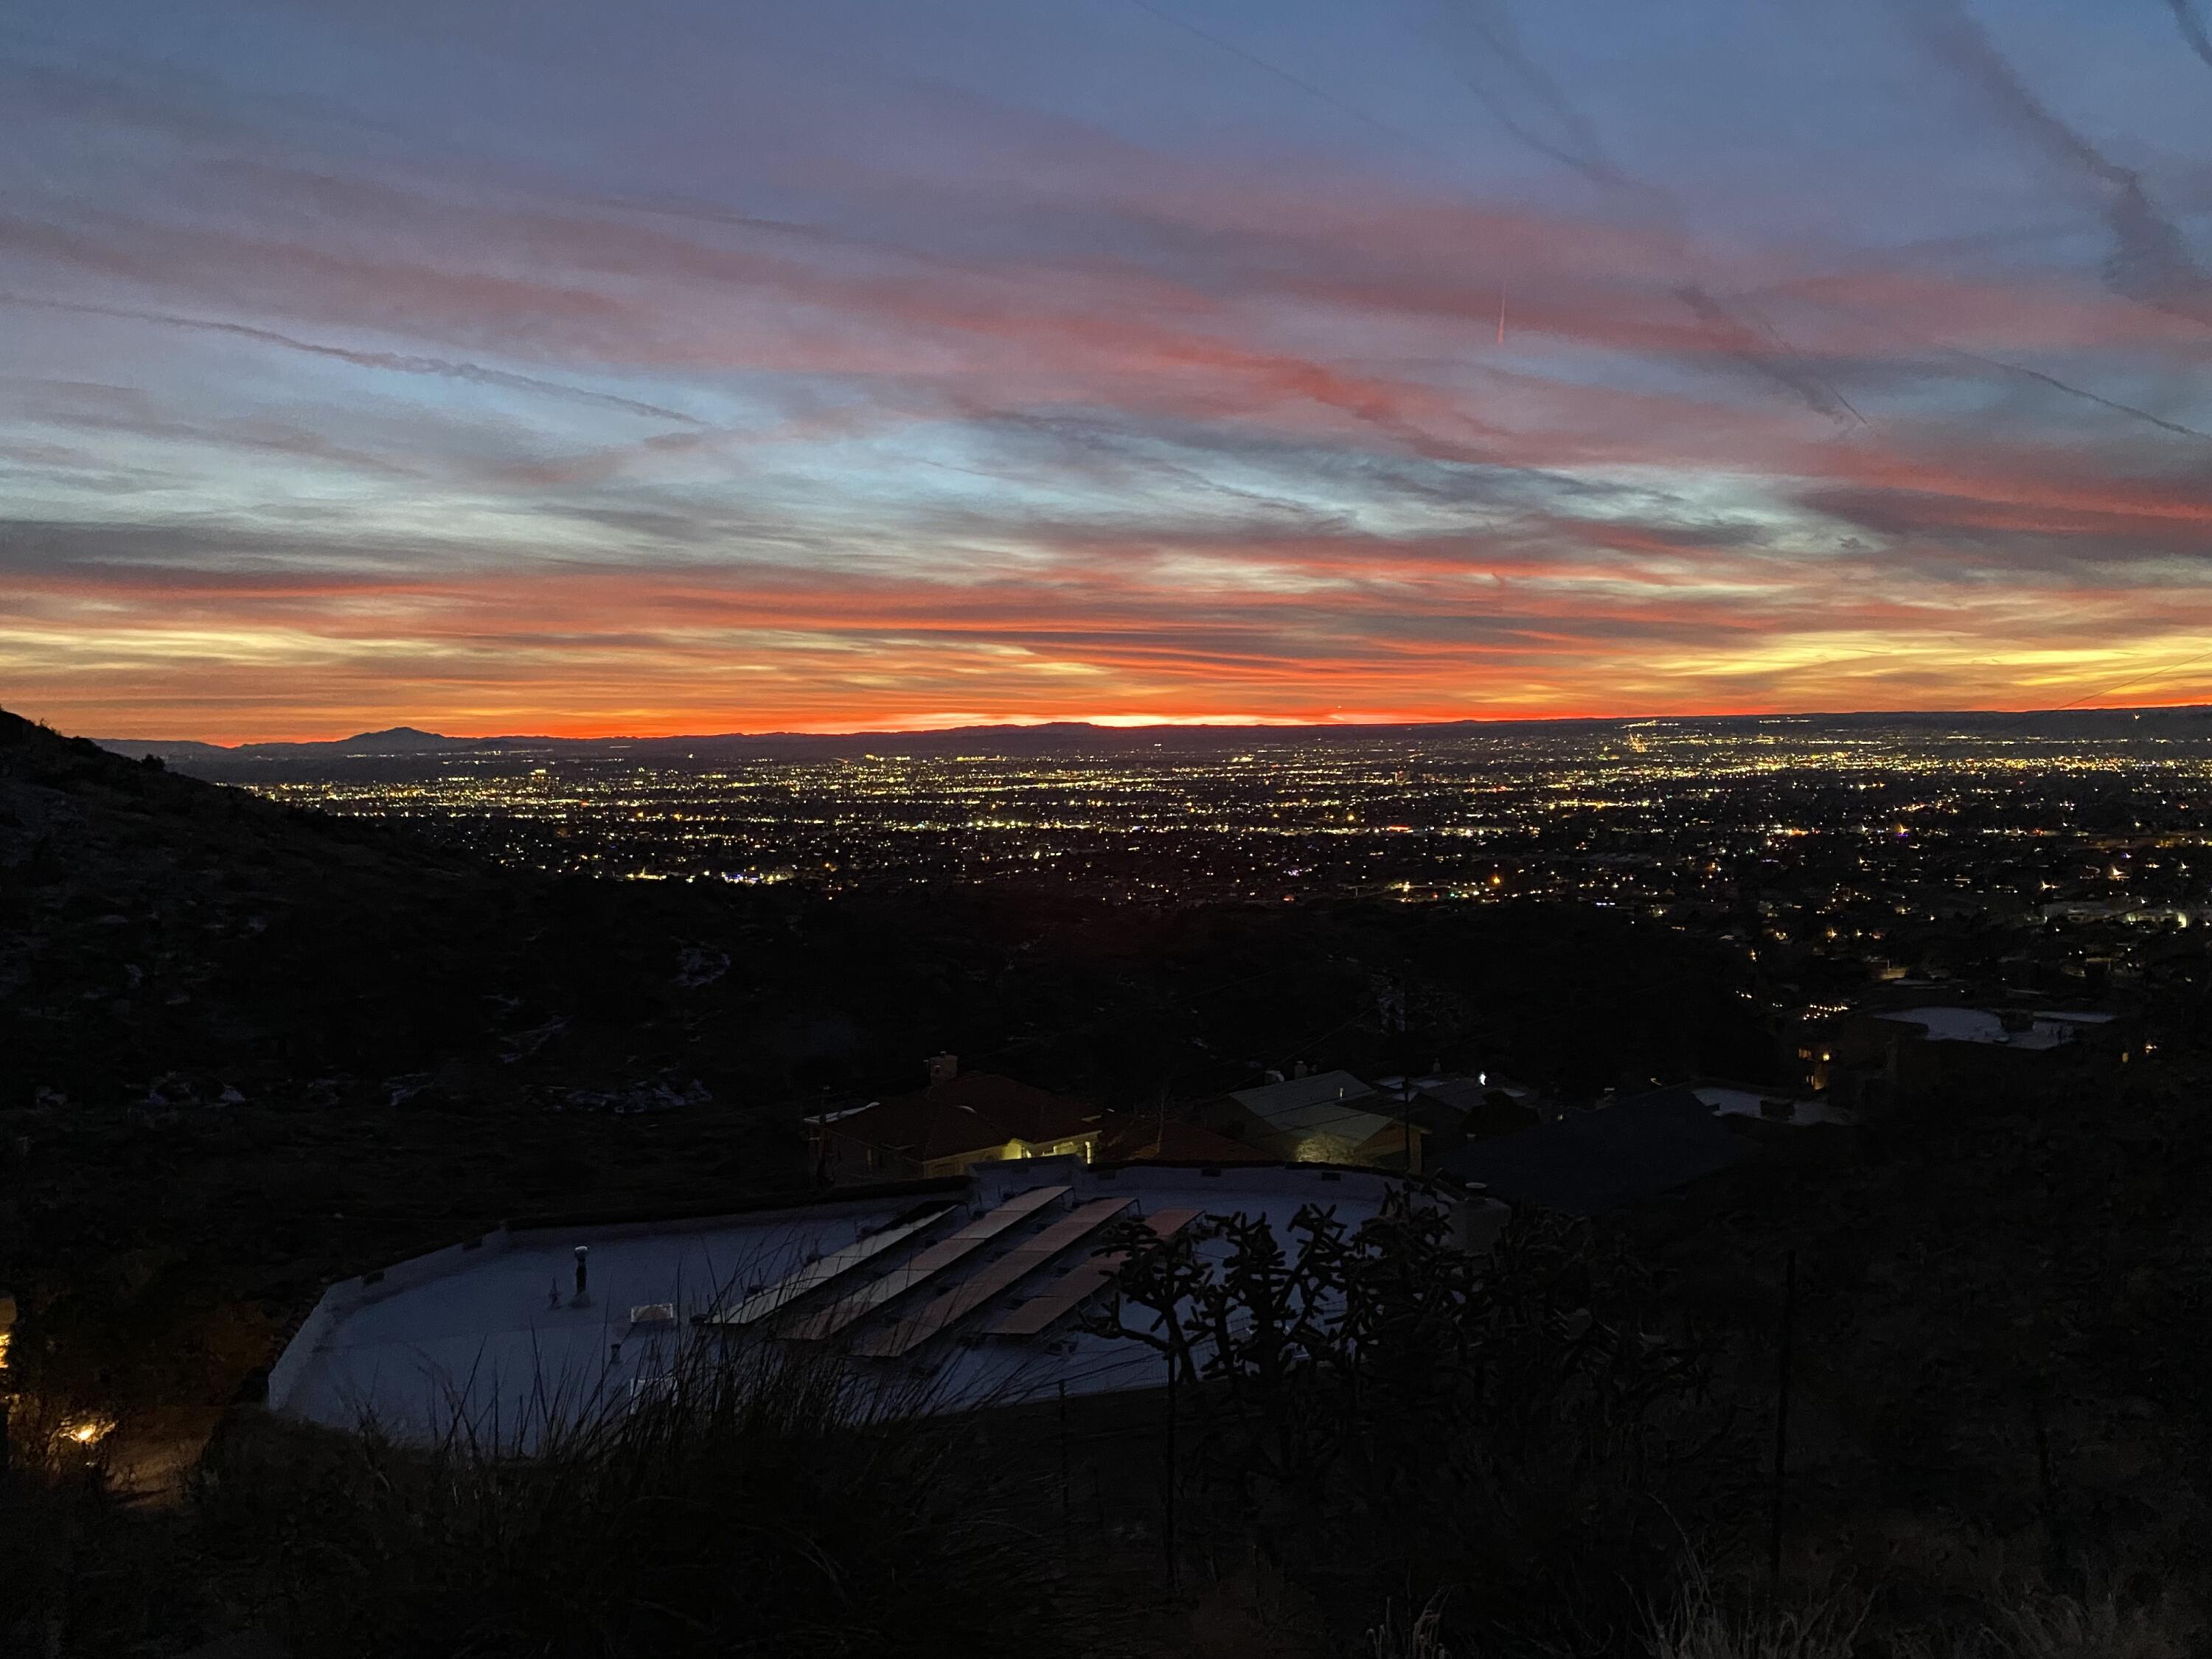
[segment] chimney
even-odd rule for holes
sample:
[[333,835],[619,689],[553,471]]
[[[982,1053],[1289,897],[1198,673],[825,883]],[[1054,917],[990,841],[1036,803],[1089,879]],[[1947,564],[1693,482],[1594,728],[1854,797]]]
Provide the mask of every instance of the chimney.
[[927,1062],[929,1085],[933,1086],[952,1080],[957,1074],[959,1068],[957,1054],[943,1053],[930,1057]]
[[1299,1060],[1294,1063],[1292,1073],[1293,1079],[1303,1079],[1310,1074],[1310,1067],[1304,1060]]

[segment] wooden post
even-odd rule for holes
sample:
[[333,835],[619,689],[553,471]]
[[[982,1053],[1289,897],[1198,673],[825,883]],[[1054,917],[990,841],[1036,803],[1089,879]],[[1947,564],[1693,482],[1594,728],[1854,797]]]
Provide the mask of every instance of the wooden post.
[[2069,1553],[2060,1516],[2057,1489],[2053,1468],[2044,1396],[2039,1383],[2029,1398],[2032,1427],[2037,1461],[2039,1498],[2045,1533],[2046,1576],[2053,1584],[2068,1585],[2071,1577]]
[[1057,1383],[1057,1412],[1058,1448],[1061,1516],[1064,1536],[1072,1527],[1072,1504],[1066,1387],[1064,1380]]
[[1176,1553],[1176,1507],[1178,1477],[1176,1450],[1177,1368],[1174,1353],[1168,1354],[1167,1411],[1165,1447],[1166,1496],[1163,1535],[1168,1588],[1171,1595],[1178,1589],[1178,1569]]
[[1792,1382],[1792,1346],[1796,1279],[1796,1251],[1787,1253],[1779,1341],[1777,1415],[1770,1534],[1770,1594],[1778,1591],[1783,1540],[1784,1502],[1790,1407]]

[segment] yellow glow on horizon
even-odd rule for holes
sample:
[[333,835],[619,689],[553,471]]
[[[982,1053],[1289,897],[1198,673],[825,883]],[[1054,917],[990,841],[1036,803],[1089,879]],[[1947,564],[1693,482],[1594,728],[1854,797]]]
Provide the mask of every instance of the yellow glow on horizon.
[[9,709],[68,733],[112,738],[237,743],[328,741],[401,725],[457,737],[527,735],[572,739],[758,734],[893,735],[963,726],[1085,723],[1109,728],[1391,725],[1473,720],[1620,719],[1972,708],[1996,710],[2196,702],[2212,698],[2212,665],[2199,635],[2167,626],[2124,647],[2038,639],[2023,623],[2009,640],[1858,630],[1806,631],[1606,656],[1565,645],[1526,654],[1441,650],[1242,663],[1084,659],[1067,649],[1020,654],[849,638],[834,653],[798,638],[735,653],[690,646],[668,654],[658,637],[580,636],[562,657],[541,643],[510,652],[489,636],[458,648],[394,639],[341,639],[299,629],[182,621],[173,629],[149,612],[128,627],[0,626]]

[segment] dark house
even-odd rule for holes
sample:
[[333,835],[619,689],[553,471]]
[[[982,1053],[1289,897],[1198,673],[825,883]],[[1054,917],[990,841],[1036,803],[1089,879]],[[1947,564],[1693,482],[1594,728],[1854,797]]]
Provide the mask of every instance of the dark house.
[[1415,1125],[1425,1133],[1425,1146],[1433,1158],[1446,1158],[1468,1142],[1515,1133],[1539,1122],[1539,1113],[1528,1101],[1529,1091],[1509,1091],[1474,1078],[1448,1076],[1413,1079],[1411,1115]]
[[1800,1053],[1815,1085],[1847,1107],[1873,1114],[1894,1107],[2047,1100],[2079,1084],[2082,1067],[2124,1050],[2133,1034],[2133,1024],[2106,1012],[1945,1005],[1856,1010],[1822,1028],[1808,1028]]
[[932,1062],[934,1080],[922,1091],[807,1119],[817,1178],[829,1184],[867,1183],[962,1175],[979,1163],[1069,1154],[1095,1159],[1105,1127],[1103,1116],[1090,1106],[994,1073],[957,1073],[946,1056]]
[[1683,1085],[1652,1091],[1600,1109],[1569,1111],[1557,1121],[1468,1144],[1443,1161],[1442,1171],[1466,1182],[1481,1183],[1490,1197],[1575,1215],[1595,1214],[1650,1200],[1743,1160],[1753,1149],[1695,1091]]

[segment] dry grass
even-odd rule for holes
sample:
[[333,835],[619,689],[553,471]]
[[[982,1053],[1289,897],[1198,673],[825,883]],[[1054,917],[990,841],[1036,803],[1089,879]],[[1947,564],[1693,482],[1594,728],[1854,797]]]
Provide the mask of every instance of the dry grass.
[[368,1424],[351,1435],[249,1418],[218,1438],[180,1506],[156,1513],[118,1498],[93,1449],[18,1418],[16,1447],[51,1449],[0,1473],[0,1655],[79,1659],[179,1653],[213,1638],[252,1634],[301,1659],[653,1659],[906,1656],[969,1659],[1125,1651],[1124,1614],[1096,1582],[1067,1574],[1056,1530],[1036,1524],[1046,1503],[981,1449],[963,1425],[925,1414],[916,1389],[859,1390],[832,1368],[702,1352],[674,1369],[665,1389],[498,1431],[457,1415],[434,1444],[401,1443]]
[[1391,1603],[1387,1606],[1381,1623],[1367,1631],[1362,1659],[1454,1659],[1453,1650],[1444,1643],[1443,1597],[1433,1598],[1416,1613]]
[[2110,1592],[2084,1599],[2050,1595],[2030,1595],[2005,1610],[1991,1636],[2007,1659],[2183,1659],[2200,1650],[2201,1632],[2186,1616],[2161,1601],[2129,1607]]
[[921,1415],[909,1394],[860,1394],[833,1367],[699,1355],[644,1399],[530,1425],[528,1450],[456,1417],[450,1432],[428,1449],[396,1444],[371,1427],[313,1455],[295,1444],[217,1459],[199,1497],[207,1536],[259,1604],[250,1610],[304,1654],[609,1659],[683,1655],[1008,1655],[1098,1650],[1103,1633],[1079,1589],[1066,1584],[1024,1510],[1030,1495],[977,1455],[959,1428]]
[[2197,1625],[2179,1607],[2162,1600],[2133,1606],[2111,1592],[2079,1598],[2034,1586],[1990,1587],[1982,1619],[1949,1628],[1899,1624],[1883,1616],[1881,1595],[1842,1588],[1794,1605],[1778,1605],[1756,1596],[1727,1600],[1701,1575],[1694,1575],[1673,1612],[1655,1620],[1648,1639],[1649,1659],[1858,1659],[1870,1650],[1893,1659],[2185,1659],[2201,1651]]
[[1707,1582],[1698,1576],[1672,1613],[1655,1620],[1648,1639],[1650,1659],[1852,1659],[1870,1609],[1867,1601],[1836,1595],[1804,1609],[1763,1605],[1755,1601],[1735,1607],[1722,1601]]

